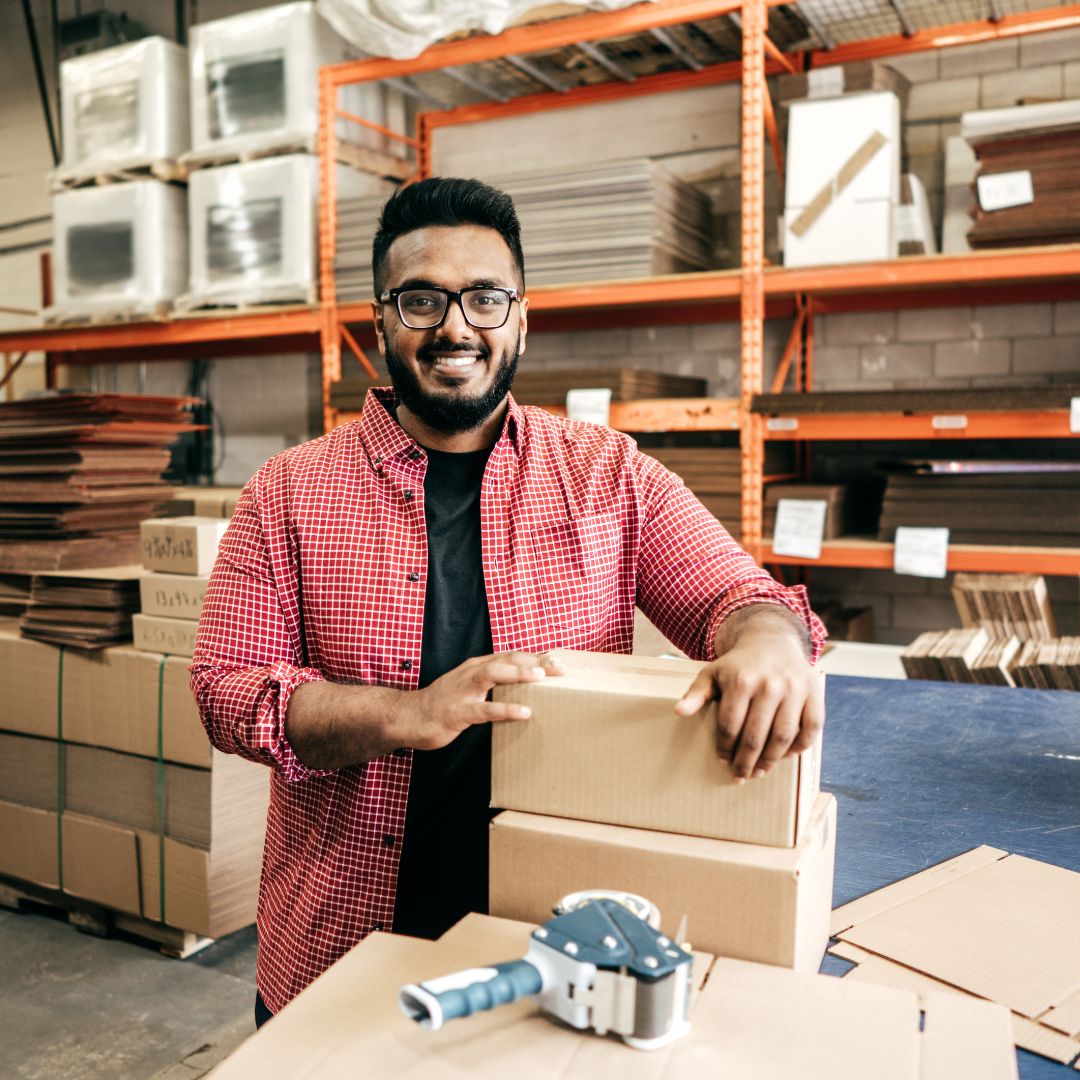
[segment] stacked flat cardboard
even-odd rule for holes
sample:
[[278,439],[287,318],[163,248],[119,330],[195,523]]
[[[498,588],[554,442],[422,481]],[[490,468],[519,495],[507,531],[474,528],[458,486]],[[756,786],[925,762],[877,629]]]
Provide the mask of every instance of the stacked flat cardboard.
[[900,100],[893,92],[855,93],[826,100],[804,100],[793,103],[789,109],[783,250],[785,265],[797,266],[890,259],[897,255],[896,207],[900,204]]
[[192,427],[187,409],[193,399],[112,394],[71,394],[0,404],[0,569],[20,571],[70,569],[124,565],[137,561],[137,526],[172,494],[161,478],[169,460],[167,446]]
[[1044,641],[1056,637],[1057,631],[1045,580],[1040,574],[989,574],[959,573],[953,578],[952,593],[962,625],[966,627],[983,626],[995,637],[1002,640],[1014,636],[1021,641]]
[[735,784],[731,765],[719,758],[715,748],[716,702],[689,719],[676,716],[673,708],[703,665],[687,660],[560,651],[557,656],[565,674],[535,684],[496,688],[495,699],[529,705],[532,718],[498,725],[493,730],[492,804],[507,810],[491,826],[490,909],[493,914],[544,921],[559,897],[582,889],[602,887],[636,892],[649,898],[672,920],[688,913],[690,937],[700,946],[729,955],[816,971],[825,945],[835,841],[835,801],[819,794],[820,747],[781,761],[768,776],[743,785]]
[[1033,688],[1065,690],[1080,690],[1080,637],[1063,637],[1047,641],[1022,643],[1010,663],[1009,673],[1017,685]]
[[374,299],[374,283],[372,273],[372,249],[379,216],[388,196],[379,194],[349,198],[340,198],[338,202],[338,233],[335,257],[335,277],[338,300],[343,303],[358,303]]
[[988,685],[1013,686],[1017,684],[1013,672],[1014,663],[1022,643],[1014,636],[1003,638],[991,639],[983,653],[971,667],[971,673],[975,682]]
[[972,146],[980,166],[976,180],[976,202],[970,212],[975,221],[967,236],[974,248],[1072,242],[1080,239],[1080,99],[964,114],[961,124],[963,135]]
[[739,448],[650,448],[646,452],[680,477],[686,485],[737,540],[741,534],[741,461]]
[[141,537],[145,575],[140,586],[142,608],[132,619],[135,646],[148,652],[189,657],[193,655],[199,612],[219,542],[228,524],[223,518],[192,517],[155,518],[141,523]]
[[21,615],[29,604],[33,577],[31,574],[3,573],[0,577],[0,618],[16,617]]
[[186,661],[119,647],[95,652],[63,652],[49,645],[19,637],[14,629],[0,628],[0,664],[21,676],[8,687],[0,737],[0,752],[8,766],[0,783],[0,873],[72,894],[135,916],[204,936],[217,937],[254,921],[269,775],[261,766],[214,751],[205,737],[189,688]]
[[823,500],[827,503],[823,539],[835,539],[847,531],[846,505],[847,493],[844,485],[798,484],[781,483],[768,485],[765,494],[764,534],[771,537],[775,530],[777,507],[781,499]]
[[370,1077],[444,1078],[449,1076],[559,1078],[752,1077],[756,1080],[789,1080],[794,1076],[846,1080],[956,1080],[961,1076],[988,1080],[1016,1080],[1016,1065],[1005,1008],[949,994],[889,989],[728,959],[696,964],[689,1035],[648,1054],[635,1053],[618,1040],[576,1030],[545,1017],[532,997],[454,1022],[439,1032],[425,1031],[401,1013],[395,1001],[400,986],[525,955],[533,925],[471,914],[436,943],[377,933],[365,939],[214,1071],[217,1080],[301,1080],[352,1075],[359,1060]]
[[131,566],[96,570],[34,574],[30,602],[21,619],[20,630],[23,635],[43,641],[79,648],[98,649],[130,640],[132,613],[138,609],[139,567]]
[[971,462],[934,461],[909,464],[910,472],[889,474],[879,525],[878,539],[892,541],[898,526],[948,527],[950,542],[979,544],[1071,546],[1080,528],[1080,466],[1074,463],[1017,461]]
[[990,638],[986,630],[980,627],[975,629],[932,631],[921,634],[900,656],[908,678],[962,682],[976,682],[972,670],[989,646]]
[[[835,910],[831,929],[840,942],[829,951],[857,965],[843,980],[864,987],[873,984],[923,993],[954,995],[963,1000],[981,999],[999,1003],[1010,1010],[1013,1040],[1018,1047],[1068,1065],[1080,1052],[1080,937],[1076,932],[1075,912],[1080,908],[1080,873],[985,846],[897,882]],[[959,1068],[955,1075],[982,1076]]]

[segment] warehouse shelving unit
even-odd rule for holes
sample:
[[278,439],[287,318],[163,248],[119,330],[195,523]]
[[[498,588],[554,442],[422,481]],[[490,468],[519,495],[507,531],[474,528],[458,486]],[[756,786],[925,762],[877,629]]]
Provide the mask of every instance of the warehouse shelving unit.
[[[765,264],[763,192],[767,138],[782,162],[765,76],[784,70],[807,69],[1080,26],[1080,3],[998,15],[1008,3],[907,4],[923,19],[982,13],[985,18],[925,28],[913,27],[902,0],[880,6],[857,41],[830,41],[808,12],[800,23],[812,47],[781,38],[800,6],[775,0],[656,0],[620,10],[575,15],[435,45],[413,60],[367,59],[321,71],[320,304],[316,307],[105,326],[49,328],[0,334],[0,354],[46,351],[50,383],[59,364],[264,353],[322,348],[325,426],[352,418],[330,407],[330,386],[340,378],[343,342],[366,365],[361,346],[374,342],[370,304],[338,304],[334,276],[337,218],[335,169],[338,118],[367,123],[337,108],[338,89],[351,83],[412,76],[628,37],[726,17],[741,50],[708,65],[686,58],[685,69],[620,79],[617,71],[589,85],[525,94],[422,113],[415,133],[386,133],[415,146],[417,176],[430,172],[433,134],[448,125],[737,81],[742,84],[742,265],[738,269],[624,281],[529,288],[531,310],[548,330],[740,320],[742,329],[741,398],[619,403],[612,409],[612,425],[628,431],[738,430],[742,441],[742,542],[760,559],[773,563],[799,562],[773,555],[762,529],[764,447],[768,440],[920,439],[933,438],[1003,438],[1072,437],[1065,411],[969,414],[964,429],[934,427],[933,417],[894,414],[799,416],[795,427],[752,412],[750,400],[764,389],[763,326],[768,318],[794,319],[793,332],[772,388],[791,372],[797,390],[813,389],[813,316],[848,311],[1072,299],[1080,276],[1080,245],[898,259],[886,263],[789,269]],[[950,549],[950,569],[1080,571],[1080,550],[956,546]],[[872,541],[827,542],[820,560],[805,565],[891,568],[893,546]]]

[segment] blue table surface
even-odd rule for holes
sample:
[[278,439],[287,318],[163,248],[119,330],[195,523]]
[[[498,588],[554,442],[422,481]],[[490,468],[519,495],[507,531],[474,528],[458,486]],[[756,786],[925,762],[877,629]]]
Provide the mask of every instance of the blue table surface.
[[[1080,871],[1080,693],[830,676],[827,685],[828,718],[824,738],[822,787],[837,796],[839,813],[833,906],[837,906],[983,844]],[[1019,1071],[1023,1080],[1052,1080],[1078,1076],[1073,1069],[1018,1050]],[[840,975],[851,965],[829,957],[821,970]]]

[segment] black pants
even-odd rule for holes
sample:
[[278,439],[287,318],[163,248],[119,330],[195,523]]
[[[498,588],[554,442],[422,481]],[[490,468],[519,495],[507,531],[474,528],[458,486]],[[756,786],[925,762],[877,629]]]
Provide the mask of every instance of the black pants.
[[268,1008],[257,990],[255,1002],[255,1019],[257,1030],[274,1015]]

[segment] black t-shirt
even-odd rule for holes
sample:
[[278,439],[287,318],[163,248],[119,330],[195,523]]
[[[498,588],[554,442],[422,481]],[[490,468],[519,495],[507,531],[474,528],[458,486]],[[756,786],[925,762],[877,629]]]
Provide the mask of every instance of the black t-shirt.
[[[487,890],[491,736],[489,724],[468,728],[449,745],[436,751],[415,751],[400,866],[393,929],[400,934],[436,938],[470,911],[487,911]],[[470,658],[492,652],[492,638],[482,569],[480,507],[481,482],[490,451],[451,453],[427,449],[428,467],[424,484],[424,509],[429,553],[419,683],[422,688]]]

